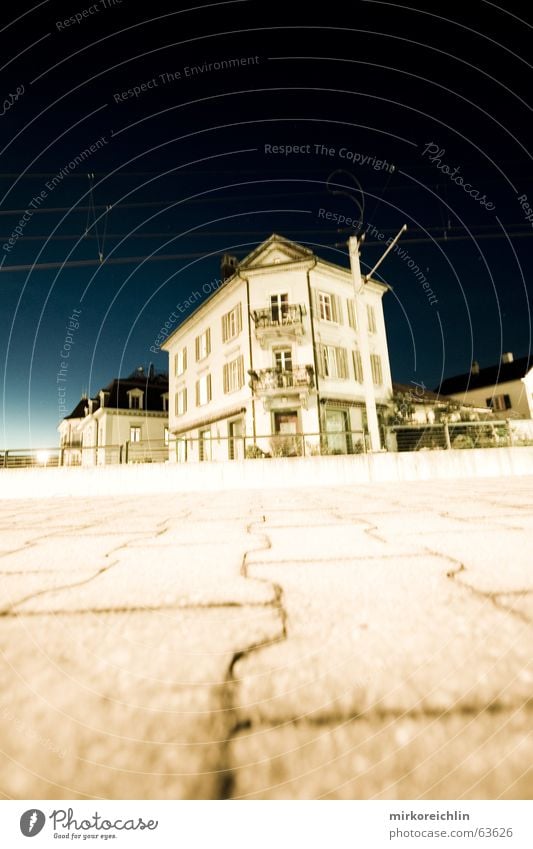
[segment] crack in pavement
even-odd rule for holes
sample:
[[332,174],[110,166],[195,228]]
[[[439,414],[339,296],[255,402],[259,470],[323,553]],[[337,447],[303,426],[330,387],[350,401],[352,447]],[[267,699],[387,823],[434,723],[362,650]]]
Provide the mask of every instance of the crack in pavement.
[[[263,538],[263,544],[248,550],[243,555],[240,571],[242,578],[269,585],[273,589],[274,597],[270,602],[264,605],[276,611],[279,617],[279,635],[270,639],[252,643],[248,646],[235,652],[232,657],[222,687],[222,705],[227,714],[230,725],[227,735],[221,746],[217,798],[222,799],[233,799],[236,778],[236,769],[232,764],[231,747],[234,740],[241,731],[251,726],[250,720],[238,719],[237,695],[240,683],[235,673],[235,667],[240,660],[248,657],[254,653],[287,639],[287,613],[283,604],[283,590],[280,585],[266,578],[253,577],[249,573],[248,556],[254,552],[269,550],[272,546],[269,536],[264,532],[259,535]],[[246,528],[248,534],[259,533],[254,527],[259,522],[255,519]],[[267,518],[263,515],[260,521],[264,524]]]
[[479,598],[490,601],[498,610],[514,616],[527,624],[532,624],[533,620],[526,614],[521,611],[506,605],[501,601],[501,596],[515,595],[519,597],[528,595],[532,591],[528,589],[522,590],[506,591],[504,590],[492,591],[481,590],[474,586],[461,580],[460,575],[469,571],[465,564],[448,555],[431,550],[428,546],[427,550],[431,555],[445,559],[455,564],[456,568],[450,570],[446,573],[446,577],[450,579]]

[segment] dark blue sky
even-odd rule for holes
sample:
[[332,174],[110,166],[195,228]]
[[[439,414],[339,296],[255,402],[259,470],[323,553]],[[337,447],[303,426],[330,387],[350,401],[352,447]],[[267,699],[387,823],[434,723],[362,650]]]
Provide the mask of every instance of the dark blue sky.
[[[0,324],[4,444],[8,447],[55,445],[59,415],[56,377],[72,311],[81,310],[68,355],[67,406],[142,363],[166,370],[166,356],[149,351],[169,314],[195,290],[207,291],[219,276],[219,255],[226,250],[241,257],[274,231],[314,248],[319,255],[347,265],[346,232],[320,210],[355,218],[364,197],[363,228],[368,230],[362,261],[368,271],[383,251],[376,232],[392,235],[406,222],[409,228],[400,244],[407,254],[389,256],[379,271],[394,290],[384,298],[393,378],[401,382],[422,381],[434,388],[442,377],[467,370],[472,358],[487,366],[508,349],[521,356],[530,352],[531,229],[526,203],[533,205],[532,169],[527,130],[531,123],[531,27],[517,3],[504,9],[480,0],[459,11],[439,2],[402,8],[375,2],[354,2],[350,8],[277,4],[232,1],[183,12],[158,0],[140,9],[126,3],[64,4],[48,1],[32,12],[29,4],[10,13],[0,34],[3,55],[0,175],[0,245],[2,301]],[[412,270],[416,263],[439,300],[432,305]],[[300,146],[298,153],[271,152],[275,146]],[[77,164],[76,157],[93,144],[94,152]]]

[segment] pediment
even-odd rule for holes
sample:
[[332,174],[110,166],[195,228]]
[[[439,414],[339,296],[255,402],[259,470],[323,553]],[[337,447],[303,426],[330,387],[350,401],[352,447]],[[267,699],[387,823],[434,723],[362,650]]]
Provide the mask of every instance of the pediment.
[[260,245],[240,263],[240,268],[252,269],[264,267],[309,259],[313,254],[311,250],[295,243],[281,236],[274,234],[271,237]]

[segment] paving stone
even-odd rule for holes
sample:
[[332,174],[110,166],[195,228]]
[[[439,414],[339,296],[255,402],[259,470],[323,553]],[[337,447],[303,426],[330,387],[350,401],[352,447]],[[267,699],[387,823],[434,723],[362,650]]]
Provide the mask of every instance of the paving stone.
[[314,563],[251,566],[249,573],[277,583],[283,591],[282,602],[287,614],[287,640],[242,658],[234,670],[240,682],[239,715],[256,723],[282,722],[293,717],[305,717],[330,721],[370,712],[478,709],[491,702],[508,706],[531,695],[531,680],[528,674],[532,629],[512,614],[497,608],[490,599],[475,596],[446,577],[447,562],[433,557],[407,557],[400,560],[375,559],[370,562]]
[[430,718],[394,717],[377,721],[362,719],[335,726],[288,723],[280,728],[258,727],[241,733],[230,746],[235,782],[233,790],[235,798],[280,799],[530,799],[533,780],[533,738],[531,734],[531,712],[524,709],[497,714],[459,715]]
[[263,610],[251,617],[241,609],[222,612],[214,610],[91,616],[27,617],[0,620],[2,663],[0,667],[1,791],[12,798],[210,798],[218,796],[220,750],[232,721],[223,704],[224,681],[233,652],[245,649],[250,642],[271,638],[279,631],[279,619],[273,610]]
[[[198,544],[187,547],[156,547],[157,557],[152,548],[129,547],[112,554],[113,566],[85,583],[31,598],[16,607],[19,612],[51,611],[104,610],[146,607],[150,608],[201,605],[217,605],[270,604],[275,601],[275,593],[271,583],[260,580],[243,578],[240,573],[244,550],[240,550],[237,539],[236,544]],[[81,580],[77,575],[72,575],[70,581]]]

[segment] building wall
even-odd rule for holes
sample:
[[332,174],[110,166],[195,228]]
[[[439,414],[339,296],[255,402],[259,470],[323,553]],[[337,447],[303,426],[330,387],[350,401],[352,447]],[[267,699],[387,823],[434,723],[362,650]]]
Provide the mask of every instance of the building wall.
[[[231,421],[240,420],[250,446],[254,440],[263,451],[270,453],[282,440],[273,436],[276,427],[292,427],[292,422],[280,424],[280,416],[289,419],[296,414],[299,433],[316,434],[308,438],[309,448],[318,447],[325,420],[344,410],[347,430],[362,430],[364,423],[364,391],[361,383],[356,382],[352,356],[364,327],[355,330],[350,326],[346,301],[354,297],[351,272],[314,259],[291,262],[280,258],[280,265],[244,267],[212,296],[162,347],[169,352],[169,426],[177,441],[177,452],[172,452],[171,460],[227,459],[238,454],[229,438]],[[293,370],[310,365],[314,374],[314,386],[308,391],[276,391],[267,397],[252,394],[249,371],[258,374],[275,366],[277,349],[290,349]],[[365,288],[364,300],[374,307],[377,332],[370,334],[370,350],[381,357],[383,381],[375,390],[377,404],[389,403],[392,387],[382,303],[383,287],[371,282]],[[303,307],[303,333],[289,332],[285,326],[265,332],[258,330],[252,317],[256,311],[269,309],[272,296],[288,295],[288,305]],[[319,377],[316,372],[320,344],[346,349],[348,378]],[[244,366],[244,385],[237,392],[225,393],[223,385],[223,364],[242,355]],[[222,317],[237,304],[241,305],[242,329],[237,338],[224,344],[222,336]],[[331,322],[319,319],[316,300],[319,290],[334,295],[339,306],[337,321]],[[211,401],[198,407],[195,395],[195,382],[204,374],[211,374]],[[198,363],[195,358],[195,339],[209,327],[211,336],[211,350],[208,356]],[[187,368],[183,375],[177,377],[175,367],[176,354],[185,347],[187,351]],[[187,411],[182,416],[176,413],[176,394],[187,389]],[[210,442],[200,444],[200,430],[209,433]]]
[[494,410],[495,417],[504,419],[518,415],[524,418],[533,418],[533,370],[522,380],[518,380],[503,382],[498,385],[469,390],[466,392],[453,394],[450,397],[468,404],[485,408],[487,399],[493,396],[509,395],[511,403],[511,408],[500,411]]

